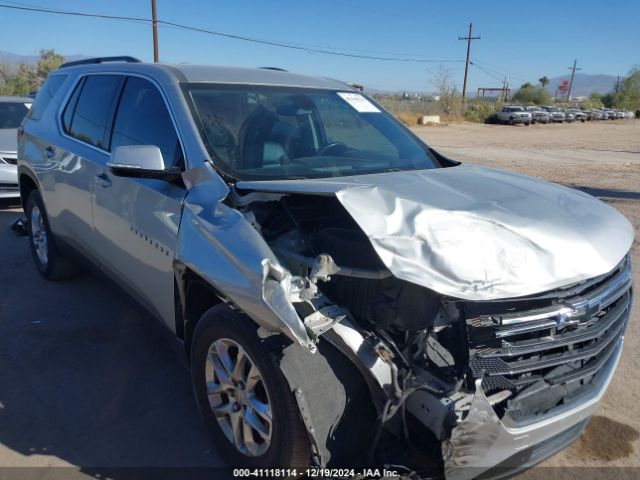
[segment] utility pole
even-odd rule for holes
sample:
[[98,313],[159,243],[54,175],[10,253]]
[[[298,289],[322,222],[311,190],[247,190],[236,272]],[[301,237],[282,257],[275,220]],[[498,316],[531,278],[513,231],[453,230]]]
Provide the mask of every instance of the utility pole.
[[567,93],[567,99],[566,97],[567,102],[569,102],[571,97],[571,92],[575,74],[576,70],[583,70],[580,68],[576,68],[577,62],[577,60],[574,60],[574,62],[573,67],[566,67],[572,70],[572,72],[568,90]]
[[470,61],[470,49],[472,40],[478,40],[482,38],[480,36],[474,37],[472,35],[472,22],[469,25],[469,31],[468,36],[464,37],[459,36],[458,40],[467,40],[467,48],[465,68],[463,87],[462,98],[462,107],[464,111],[466,92],[468,72],[468,68]]
[[151,0],[152,12],[152,19],[153,37],[154,59],[154,63],[159,63],[158,35],[158,25],[156,5],[156,0]]

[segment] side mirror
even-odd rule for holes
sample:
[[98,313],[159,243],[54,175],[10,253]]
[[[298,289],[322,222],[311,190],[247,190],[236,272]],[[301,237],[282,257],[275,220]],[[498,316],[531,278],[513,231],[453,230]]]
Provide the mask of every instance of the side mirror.
[[111,154],[111,158],[107,165],[112,173],[116,176],[132,178],[144,178],[170,181],[174,181],[180,177],[182,172],[179,167],[171,167],[166,169],[161,151],[157,146],[149,145],[133,145],[116,147]]

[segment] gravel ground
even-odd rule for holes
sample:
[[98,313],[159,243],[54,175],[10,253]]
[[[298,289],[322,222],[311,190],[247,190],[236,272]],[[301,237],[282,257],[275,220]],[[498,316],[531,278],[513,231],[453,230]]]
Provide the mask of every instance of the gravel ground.
[[[640,120],[620,120],[593,123],[520,126],[483,125],[466,123],[448,126],[415,128],[414,132],[439,151],[454,159],[518,172],[583,190],[604,200],[622,212],[634,225],[636,236],[632,249],[632,260],[634,267],[634,292],[640,291]],[[582,437],[570,447],[551,458],[538,467],[640,467],[640,355],[640,305],[636,294],[636,300],[625,339],[625,345],[620,364],[597,414],[591,421]],[[536,475],[535,469],[522,477]],[[633,469],[633,474],[640,475],[640,470]],[[603,470],[601,478],[610,477]]]

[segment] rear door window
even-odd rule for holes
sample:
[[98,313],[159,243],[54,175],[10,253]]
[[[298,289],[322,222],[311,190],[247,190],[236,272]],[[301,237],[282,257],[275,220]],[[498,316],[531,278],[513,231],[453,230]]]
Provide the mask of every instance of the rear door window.
[[147,80],[137,77],[128,77],[121,96],[115,119],[111,141],[111,150],[119,146],[136,145],[153,145],[158,147],[162,153],[166,167],[177,166],[183,167],[183,156],[177,133],[165,102],[157,87]]
[[122,75],[95,75],[86,77],[79,93],[74,109],[73,101],[76,96],[75,91],[65,112],[63,120],[68,134],[84,142],[102,149],[107,150],[115,98],[122,81]]

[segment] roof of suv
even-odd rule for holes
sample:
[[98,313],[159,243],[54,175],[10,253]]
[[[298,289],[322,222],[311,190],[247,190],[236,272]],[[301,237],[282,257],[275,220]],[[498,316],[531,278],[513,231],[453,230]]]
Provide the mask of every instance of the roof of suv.
[[137,63],[127,62],[107,62],[63,67],[62,70],[90,72],[112,71],[145,73],[152,76],[160,70],[168,71],[181,82],[203,82],[260,85],[285,86],[330,89],[353,90],[347,84],[333,79],[307,76],[269,68],[248,68],[206,65]]

